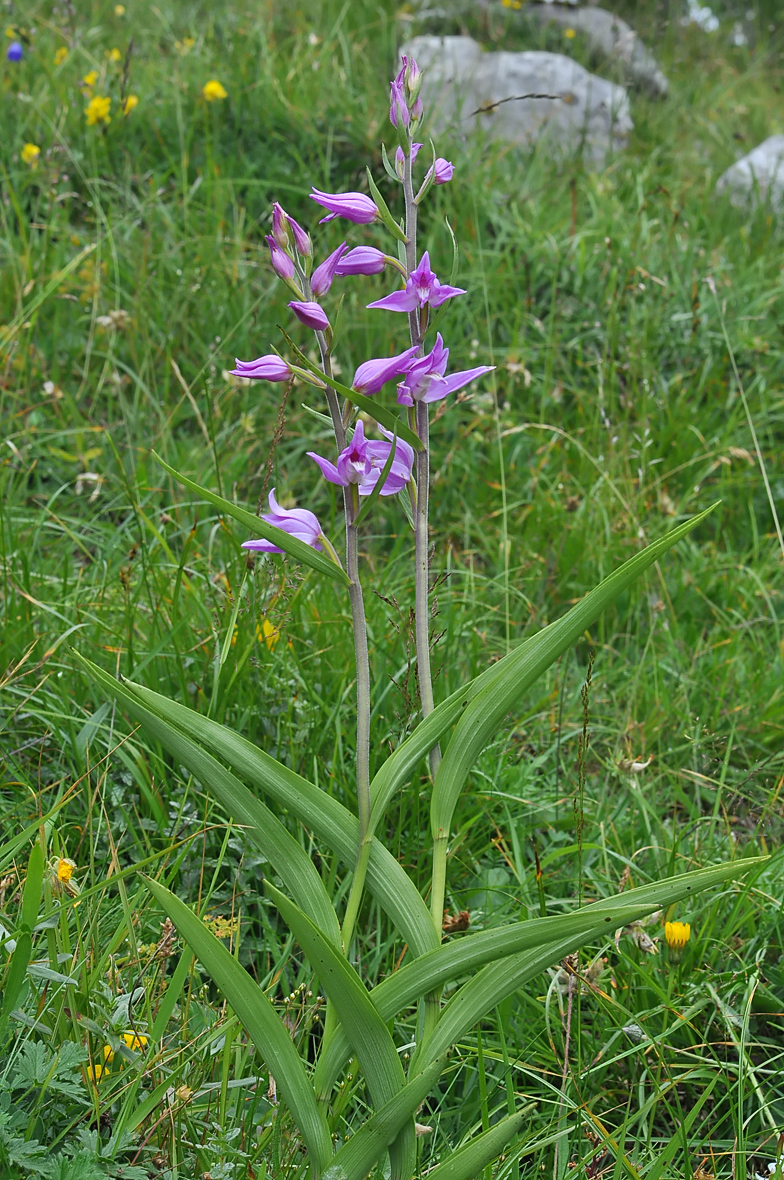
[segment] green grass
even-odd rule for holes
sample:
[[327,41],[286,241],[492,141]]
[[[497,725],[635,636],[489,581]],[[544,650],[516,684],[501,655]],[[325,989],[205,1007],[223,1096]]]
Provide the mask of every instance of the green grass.
[[[0,1174],[46,1174],[45,1152],[83,1155],[55,1176],[273,1177],[302,1174],[289,1122],[268,1102],[266,1069],[187,950],[156,954],[162,916],[131,869],[142,861],[205,914],[239,921],[231,946],[292,1024],[303,1050],[322,1016],[318,990],[287,930],[261,895],[262,862],[201,787],[97,695],[76,669],[69,647],[227,723],[352,807],[352,645],[347,607],[337,591],[288,562],[246,564],[242,531],[181,491],[149,455],[152,449],[198,482],[254,507],[268,480],[281,498],[314,507],[334,540],[341,534],[339,503],[303,456],[327,435],[301,405],[314,391],[296,385],[282,419],[277,386],[234,384],[223,372],[278,342],[288,296],[271,279],[264,240],[273,198],[314,229],[309,187],[357,188],[369,159],[378,178],[396,31],[391,7],[358,3],[156,7],[140,0],[118,18],[112,5],[17,6],[7,21],[36,34],[23,63],[0,66],[2,309],[0,576],[0,802],[4,840],[59,805],[46,827],[49,855],[73,858],[84,899],[60,913],[51,882],[44,898],[57,923],[36,936],[34,959],[77,982],[32,977],[4,1034],[0,1088]],[[449,307],[441,326],[457,369],[492,358],[497,375],[434,424],[433,567],[438,574],[437,699],[571,604],[644,543],[718,499],[721,506],[551,670],[473,773],[450,852],[449,910],[470,910],[473,929],[540,912],[536,857],[548,913],[686,868],[765,851],[773,857],[756,880],[725,887],[675,915],[693,926],[682,964],[643,952],[629,933],[582,956],[564,1079],[566,978],[553,971],[455,1048],[438,1095],[417,1117],[434,1131],[419,1141],[424,1170],[509,1103],[533,1103],[520,1158],[499,1163],[496,1176],[581,1174],[738,1177],[766,1170],[784,1121],[782,1080],[782,554],[720,320],[722,310],[778,511],[784,513],[782,224],[768,208],[745,216],[714,195],[715,179],[739,153],[780,130],[780,35],[760,17],[749,49],[672,25],[662,32],[647,13],[644,25],[673,83],[667,104],[634,96],[631,147],[600,173],[482,145],[439,145],[459,165],[453,183],[434,193],[421,229],[437,270],[450,271],[449,219],[460,242],[459,281],[470,293]],[[411,533],[395,506],[379,504],[363,538],[374,685],[374,767],[413,725]],[[343,279],[338,353],[343,372],[391,347],[389,319],[363,308],[386,284]],[[426,890],[429,786],[423,769],[389,813],[386,843]],[[404,948],[369,901],[356,953],[371,980],[392,971]],[[30,844],[2,863],[0,924],[15,930]],[[113,95],[112,124],[87,128],[78,80],[93,67],[103,72],[94,92]],[[347,1134],[363,1111],[364,1089],[353,1073],[332,1113],[336,1135]],[[340,866],[292,822],[338,900],[348,887]],[[105,56],[133,41],[127,88],[141,100],[126,120],[118,110],[123,67]],[[593,653],[584,790],[577,767],[586,674]],[[112,1126],[138,1108],[143,1116],[108,1160]],[[94,1087],[83,1070],[113,1047],[112,1071]],[[221,670],[217,658],[239,594],[236,639]],[[229,99],[208,105],[198,95],[208,78],[222,80]],[[500,21],[482,33],[489,45],[523,35]],[[319,230],[318,253],[335,248],[345,225]],[[120,1041],[129,1026],[150,1037],[141,1052]],[[265,617],[282,633],[271,649],[257,635]],[[42,147],[37,168],[19,161],[24,142]],[[396,1027],[398,1045],[413,1040],[413,1016]],[[378,231],[348,227],[351,243],[374,240]],[[75,261],[43,303],[36,299]]]

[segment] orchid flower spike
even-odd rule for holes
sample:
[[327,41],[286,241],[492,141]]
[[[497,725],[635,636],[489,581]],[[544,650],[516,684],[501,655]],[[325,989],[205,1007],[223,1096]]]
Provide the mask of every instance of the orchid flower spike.
[[419,266],[410,274],[404,290],[395,292],[379,300],[372,302],[367,307],[399,312],[410,312],[428,305],[433,308],[439,307],[448,299],[467,292],[463,289],[442,284],[430,268],[429,254],[427,250],[422,256]]
[[354,192],[339,194],[331,194],[322,192],[315,188],[309,197],[329,210],[328,215],[320,220],[320,224],[333,220],[336,216],[341,216],[357,224],[369,224],[379,218],[379,211],[372,199],[362,193]]
[[[323,533],[316,515],[306,509],[283,509],[275,499],[275,487],[270,491],[268,499],[271,512],[260,517],[263,521],[279,528],[291,536],[297,538],[315,549],[322,550]],[[243,543],[241,547],[253,551],[275,553],[284,553],[283,549],[264,539],[254,539]]]

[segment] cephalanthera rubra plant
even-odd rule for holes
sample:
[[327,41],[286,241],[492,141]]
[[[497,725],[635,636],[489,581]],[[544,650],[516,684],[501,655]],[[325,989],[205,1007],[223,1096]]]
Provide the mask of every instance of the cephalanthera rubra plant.
[[[368,172],[370,193],[310,194],[328,216],[379,227],[392,238],[388,252],[376,245],[340,246],[314,269],[312,237],[276,204],[269,243],[273,269],[292,291],[291,311],[315,335],[321,363],[315,364],[286,336],[289,360],[275,352],[237,365],[237,375],[282,383],[296,375],[323,393],[336,442],[333,456],[308,452],[323,477],[342,489],[346,531],[344,563],[311,510],[281,508],[271,491],[269,514],[258,517],[165,467],[175,478],[262,538],[244,542],[253,551],[286,553],[327,577],[350,599],[355,647],[357,707],[356,814],[232,730],[136,683],[117,680],[85,661],[93,678],[217,798],[269,862],[268,895],[301,947],[329,1001],[316,1062],[300,1059],[289,1032],[263,991],[191,909],[155,880],[148,887],[225,995],[259,1051],[296,1126],[304,1149],[290,1174],[345,1180],[361,1180],[388,1156],[392,1180],[412,1178],[416,1165],[415,1113],[436,1085],[450,1047],[508,996],[586,942],[748,869],[749,860],[678,876],[554,917],[543,917],[474,933],[442,946],[442,922],[452,817],[474,762],[536,679],[591,626],[606,606],[705,516],[697,516],[633,557],[571,609],[436,706],[430,672],[428,507],[430,488],[429,406],[490,371],[486,366],[450,373],[448,349],[436,328],[440,306],[465,292],[438,279],[427,253],[417,253],[417,212],[433,186],[451,181],[453,165],[436,155],[415,181],[421,144],[415,141],[423,116],[417,63],[405,60],[393,83],[390,116],[398,140],[392,161],[384,151],[386,172],[401,185],[404,218],[396,222]],[[416,653],[421,715],[417,725],[370,780],[370,675],[357,530],[380,496],[398,497],[414,529]],[[349,387],[335,380],[332,361],[335,339],[327,303],[335,279],[388,272],[400,281],[397,290],[369,305],[408,325],[408,341],[396,334],[392,355],[360,364]],[[389,803],[425,759],[429,763],[432,874],[429,909],[414,883],[376,834]],[[349,956],[366,891],[373,895],[408,947],[401,968],[369,990]],[[526,1122],[524,1111],[511,1114],[443,1159],[428,1175],[439,1180],[470,1180],[509,1146]],[[335,853],[351,872],[351,889],[339,912],[304,847],[254,792],[267,796],[299,820],[316,842]],[[351,1058],[360,1063],[371,1113],[347,1142],[334,1142],[332,1101]],[[407,1068],[389,1027],[399,1013],[418,1005],[417,1035]],[[395,380],[400,415],[380,401],[383,388]],[[366,438],[364,422],[375,421],[381,439]],[[443,1006],[442,988],[461,980]]]

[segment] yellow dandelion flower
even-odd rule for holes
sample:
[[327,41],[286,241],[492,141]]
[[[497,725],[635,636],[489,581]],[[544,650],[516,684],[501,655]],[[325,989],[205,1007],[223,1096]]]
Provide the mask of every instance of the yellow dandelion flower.
[[228,97],[227,92],[219,81],[215,80],[210,80],[204,86],[202,90],[202,95],[206,101],[211,102],[224,99]]
[[91,70],[84,76],[82,80],[85,85],[89,87],[93,86],[99,77],[99,73],[95,70]]
[[97,1083],[106,1071],[104,1066],[100,1064],[92,1064],[87,1066],[87,1072],[88,1076],[93,1083]]
[[576,30],[570,27],[564,30],[564,37],[571,40],[576,37]]
[[31,167],[35,167],[40,156],[41,149],[36,145],[32,143],[26,143],[22,149],[20,155],[23,162]]
[[110,51],[107,51],[106,55],[109,60],[113,62],[120,62],[122,59],[122,55],[120,51],[117,47],[113,47]]
[[69,51],[66,46],[60,46],[56,51],[54,57],[54,62],[55,66],[59,66],[65,61],[68,56]]
[[111,98],[108,96],[95,96],[90,101],[85,111],[88,127],[99,123],[103,123],[107,124],[111,121],[111,117],[109,113],[111,105]]
[[57,874],[59,881],[66,883],[70,881],[74,871],[77,867],[75,862],[69,858],[59,858],[57,866]]
[[113,1061],[114,1055],[114,1051],[110,1045],[106,1044],[103,1048],[104,1061],[108,1065]]
[[670,960],[676,963],[680,961],[685,947],[690,938],[691,932],[690,924],[678,921],[672,922],[667,921],[665,925],[665,938],[667,943]]
[[121,1039],[130,1050],[135,1051],[143,1050],[147,1046],[148,1040],[147,1036],[141,1034],[137,1034],[132,1031],[126,1031],[121,1035]]
[[116,16],[120,17],[124,15],[126,10],[124,4],[116,4],[114,10]]
[[122,113],[124,117],[130,114],[140,102],[138,96],[134,94],[129,94],[123,101],[121,107]]
[[265,643],[269,651],[273,651],[280,637],[280,629],[270,622],[268,618],[263,617],[256,630],[257,640]]

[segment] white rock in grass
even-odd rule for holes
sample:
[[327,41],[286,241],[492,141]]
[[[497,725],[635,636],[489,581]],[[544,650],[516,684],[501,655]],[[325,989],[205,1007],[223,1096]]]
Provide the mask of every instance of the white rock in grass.
[[592,50],[619,63],[625,80],[647,90],[656,97],[666,97],[669,92],[669,82],[652,55],[634,29],[617,15],[599,7],[576,8],[562,3],[538,3],[529,6],[523,10],[524,15],[533,17],[543,24],[554,23],[563,28],[571,28],[583,34]]
[[781,208],[784,203],[784,135],[772,135],[726,170],[717,183],[717,191],[727,193],[733,205],[740,207],[750,203],[770,201],[772,205]]
[[[544,139],[549,150],[568,156],[583,150],[586,162],[601,166],[610,153],[624,148],[633,126],[626,89],[594,75],[566,55],[533,51],[485,53],[472,37],[425,35],[413,38],[400,52],[416,59],[424,74],[422,92],[426,115],[426,133],[453,129],[463,137],[480,128],[492,138],[529,147]],[[531,94],[547,96],[536,98],[523,97]]]

